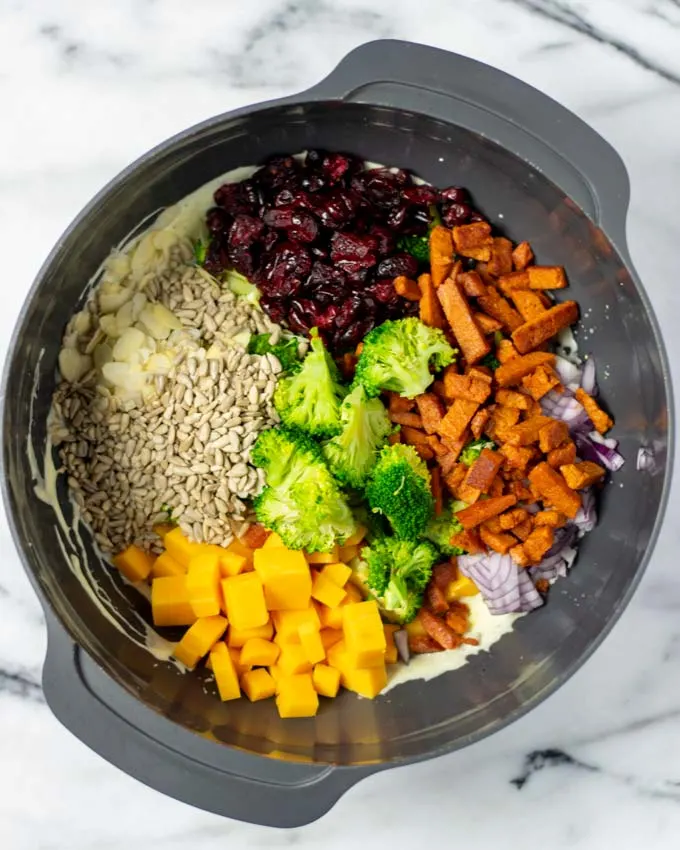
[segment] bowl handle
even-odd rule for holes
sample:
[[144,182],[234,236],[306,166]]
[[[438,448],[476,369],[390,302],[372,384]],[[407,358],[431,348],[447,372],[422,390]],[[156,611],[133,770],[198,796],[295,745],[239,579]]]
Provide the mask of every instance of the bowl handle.
[[336,99],[408,109],[458,124],[489,138],[529,162],[554,182],[603,229],[620,250],[626,250],[625,224],[629,198],[629,180],[623,161],[608,142],[578,117],[548,96],[516,78],[474,59],[423,45],[397,40],[380,40],[363,44],[348,54],[326,78],[303,94],[315,100]]
[[[256,756],[215,742],[176,724],[148,708],[112,680],[71,639],[48,608],[47,612],[48,646],[42,682],[46,702],[58,720],[81,741],[102,757],[144,784],[175,799],[217,814],[260,825],[279,827],[294,827],[306,825],[324,815],[350,787],[380,767],[335,767]],[[177,748],[163,740],[166,736]]]

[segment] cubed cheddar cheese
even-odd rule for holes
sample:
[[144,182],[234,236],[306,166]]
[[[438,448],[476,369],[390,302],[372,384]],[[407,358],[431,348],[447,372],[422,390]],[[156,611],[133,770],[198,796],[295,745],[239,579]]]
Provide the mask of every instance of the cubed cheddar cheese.
[[349,537],[348,537],[344,543],[344,547],[350,546],[357,545],[362,542],[367,532],[366,528],[360,525],[359,525],[354,533]]
[[340,671],[325,664],[320,663],[315,665],[312,675],[313,685],[318,694],[331,698],[336,697],[340,686]]
[[305,673],[312,670],[312,664],[308,659],[301,644],[289,644],[282,647],[277,664],[282,676],[285,677],[301,673]]
[[385,633],[386,642],[385,659],[385,663],[390,664],[396,663],[398,660],[398,650],[394,638],[394,634],[400,627],[396,625],[388,624],[384,624],[383,628]]
[[377,696],[387,683],[387,677],[384,663],[378,666],[360,669],[355,666],[356,656],[348,651],[344,640],[332,646],[327,652],[327,664],[339,671],[342,685],[347,689],[369,698]]
[[151,570],[151,575],[155,577],[186,575],[186,568],[178,562],[165,550],[156,559]]
[[153,529],[154,533],[158,535],[163,540],[167,534],[174,530],[176,526],[171,523],[167,522],[165,523],[157,523],[153,525]]
[[222,701],[226,701],[239,698],[241,694],[238,675],[228,648],[223,642],[219,642],[213,649],[210,654],[210,660],[212,669],[219,694]]
[[307,659],[312,665],[324,660],[326,655],[326,652],[320,636],[320,630],[312,623],[308,621],[299,625],[298,632],[301,646]]
[[268,669],[269,672],[276,685],[276,693],[280,692],[279,691],[279,684],[283,677],[283,675],[277,663],[276,665],[271,665]]
[[248,565],[248,561],[246,557],[230,551],[224,550],[220,555],[218,560],[221,578],[227,578],[233,576],[245,571]]
[[256,550],[254,554],[254,568],[263,583],[267,608],[271,611],[304,609],[309,606],[312,589],[312,580],[310,570],[302,552],[273,547]]
[[240,657],[240,661],[241,665],[260,666],[264,667],[275,664],[279,656],[280,650],[279,646],[272,642],[261,638],[251,638],[246,642],[241,650]]
[[453,601],[479,594],[479,590],[474,581],[466,576],[460,576],[450,583],[447,588],[446,593],[447,601]]
[[313,606],[299,610],[279,611],[275,611],[272,615],[276,632],[277,643],[280,645],[292,643],[292,644],[300,644],[299,632],[299,628],[303,623],[308,622],[312,624],[317,631],[321,628],[320,620],[316,610]]
[[229,647],[229,652],[236,671],[239,678],[244,673],[252,669],[252,665],[248,664],[241,664],[241,648]]
[[311,673],[306,673],[281,678],[279,685],[279,692],[276,698],[277,709],[281,718],[306,717],[314,716],[318,710],[319,701],[317,693],[314,688]]
[[276,692],[276,685],[274,680],[268,671],[261,668],[244,673],[241,677],[240,683],[243,690],[250,701],[253,702],[274,696]]
[[226,547],[228,552],[232,553],[245,558],[247,568],[252,565],[253,555],[253,551],[241,541],[236,539]]
[[266,624],[269,618],[269,614],[266,607],[262,582],[257,574],[253,572],[247,572],[222,580],[221,584],[227,616],[231,624],[237,629],[253,629]]
[[195,667],[200,659],[207,654],[220,639],[226,630],[228,623],[224,617],[218,616],[200,618],[189,628],[175,648],[173,655],[186,666],[191,669]]
[[280,536],[276,533],[272,532],[267,538],[261,548],[267,550],[265,549],[278,548],[286,548]]
[[360,547],[357,545],[346,545],[339,548],[339,557],[341,562],[347,563],[359,555],[360,551]]
[[321,574],[327,578],[339,587],[343,588],[351,576],[352,572],[351,568],[345,564],[337,562],[339,563],[329,564],[322,567]]
[[310,553],[306,553],[306,558],[309,564],[316,565],[320,565],[338,562],[339,560],[339,547],[336,546],[331,552],[324,553],[320,552]]
[[163,541],[165,547],[171,557],[188,569],[191,558],[197,549],[197,545],[184,536],[181,530],[177,526],[165,535]]
[[322,644],[326,650],[333,645],[343,639],[343,634],[341,629],[324,628],[319,632]]
[[176,576],[153,578],[151,589],[151,601],[153,621],[155,626],[185,626],[193,624],[197,618],[190,603],[187,588],[187,577],[183,576]]
[[187,588],[191,605],[197,617],[206,617],[218,615],[221,610],[219,552],[212,550],[201,551],[197,546],[196,553],[190,559],[187,574]]
[[321,625],[323,629],[341,630],[342,626],[344,606],[342,604],[334,609],[319,603],[317,609]]
[[256,638],[261,638],[265,640],[271,640],[274,634],[274,625],[269,619],[264,625],[255,628],[247,629],[237,629],[231,623],[228,634],[227,642],[230,647],[237,648],[242,648],[249,639]]
[[154,556],[133,544],[113,558],[113,563],[118,569],[129,581],[134,583],[146,580],[150,574],[155,560]]
[[312,582],[312,595],[314,599],[330,608],[337,608],[347,595],[346,591],[322,573],[316,573]]
[[353,666],[359,668],[376,667],[384,663],[385,653],[387,644],[384,629],[376,601],[370,600],[345,607],[343,618],[343,631],[347,652],[353,657]]

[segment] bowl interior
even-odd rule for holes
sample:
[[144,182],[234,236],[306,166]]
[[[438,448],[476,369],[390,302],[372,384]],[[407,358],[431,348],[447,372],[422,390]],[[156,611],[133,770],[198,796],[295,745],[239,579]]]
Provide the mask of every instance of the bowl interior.
[[[9,367],[4,428],[9,497],[20,546],[28,568],[41,593],[71,635],[111,677],[148,707],[186,728],[254,753],[286,755],[321,762],[352,764],[400,759],[457,747],[496,729],[541,699],[578,667],[620,613],[637,578],[661,506],[664,476],[636,473],[635,457],[640,444],[666,449],[668,402],[654,327],[632,275],[605,235],[555,185],[514,154],[463,128],[394,109],[352,104],[327,103],[270,108],[244,116],[210,121],[151,153],[107,188],[73,225],[44,268],[26,306]],[[296,152],[313,147],[347,150],[371,160],[408,168],[436,185],[464,185],[472,191],[477,206],[513,240],[529,239],[540,263],[565,265],[570,283],[569,295],[579,302],[585,317],[577,333],[580,351],[596,356],[603,400],[616,418],[615,432],[627,463],[601,493],[599,527],[583,542],[573,572],[552,590],[547,606],[525,618],[487,654],[476,656],[462,669],[429,682],[404,684],[374,702],[347,695],[325,702],[317,718],[292,722],[279,720],[272,702],[220,704],[199,674],[182,676],[169,664],[157,661],[132,638],[141,632],[132,610],[149,620],[149,605],[95,557],[84,532],[83,537],[92,572],[128,627],[121,630],[101,613],[65,556],[79,553],[72,536],[60,546],[53,511],[36,497],[26,446],[27,434],[39,460],[44,450],[45,420],[55,383],[55,366],[63,327],[83,296],[84,286],[109,250],[144,218],[230,168],[257,162],[271,153]],[[69,510],[62,481],[59,494],[67,516]]]

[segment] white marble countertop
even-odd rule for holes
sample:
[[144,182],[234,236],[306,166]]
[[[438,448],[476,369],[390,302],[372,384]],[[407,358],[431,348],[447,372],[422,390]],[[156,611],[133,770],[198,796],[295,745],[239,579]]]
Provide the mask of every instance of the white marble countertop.
[[[217,112],[307,87],[326,73],[353,46],[376,37],[399,37],[453,49],[496,65],[542,89],[583,117],[615,145],[627,164],[631,176],[630,249],[663,327],[672,364],[680,362],[680,298],[676,255],[680,201],[680,1],[672,0],[421,0],[416,5],[383,0],[260,0],[251,4],[228,0],[119,0],[114,4],[0,0],[0,228],[5,258],[1,274],[0,351],[4,354],[15,318],[36,270],[64,228],[94,192],[131,160],[168,135]],[[111,767],[60,727],[43,702],[39,684],[45,642],[41,613],[12,546],[4,515],[0,519],[3,560],[0,579],[0,845],[8,850],[165,850],[293,846],[336,850],[358,840],[378,847],[447,844],[515,850],[544,846],[582,850],[672,850],[680,833],[680,585],[678,567],[680,501],[676,485],[652,563],[629,609],[596,655],[559,692],[514,726],[456,755],[374,776],[349,792],[327,816],[309,827],[283,832],[227,821],[162,797]]]

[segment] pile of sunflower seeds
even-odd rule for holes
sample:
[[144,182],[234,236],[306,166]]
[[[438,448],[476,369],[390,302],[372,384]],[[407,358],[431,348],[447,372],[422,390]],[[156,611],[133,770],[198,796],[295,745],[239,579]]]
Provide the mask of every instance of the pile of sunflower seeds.
[[[55,393],[50,421],[52,441],[59,446],[61,460],[74,498],[102,551],[117,552],[134,542],[148,549],[156,549],[159,541],[151,526],[171,517],[192,540],[226,545],[245,532],[252,518],[246,502],[263,487],[264,473],[250,464],[250,450],[260,431],[278,422],[272,399],[281,365],[273,355],[249,355],[242,346],[232,344],[234,336],[244,331],[270,333],[276,340],[280,332],[257,307],[212,283],[178,250],[173,253],[167,270],[147,283],[145,291],[149,300],[161,302],[179,317],[186,328],[194,329],[195,343],[177,355],[168,376],[157,376],[154,395],[145,401],[121,401],[92,372],[77,383],[62,382]],[[210,357],[205,346],[224,345],[224,357]]]

